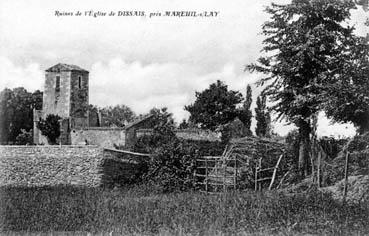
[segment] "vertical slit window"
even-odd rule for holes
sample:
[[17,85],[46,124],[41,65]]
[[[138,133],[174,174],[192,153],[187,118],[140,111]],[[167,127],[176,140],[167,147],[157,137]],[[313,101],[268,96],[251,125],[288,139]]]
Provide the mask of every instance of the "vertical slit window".
[[78,76],[78,88],[81,89],[82,85],[82,77],[80,76]]
[[60,92],[60,76],[56,76],[56,81],[55,90],[56,92]]

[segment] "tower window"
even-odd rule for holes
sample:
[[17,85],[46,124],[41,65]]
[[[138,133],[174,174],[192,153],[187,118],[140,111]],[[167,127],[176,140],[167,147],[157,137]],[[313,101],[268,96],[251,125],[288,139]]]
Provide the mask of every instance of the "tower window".
[[78,88],[81,89],[82,85],[82,76],[78,76]]
[[55,90],[56,92],[60,92],[60,76],[56,76],[56,81]]

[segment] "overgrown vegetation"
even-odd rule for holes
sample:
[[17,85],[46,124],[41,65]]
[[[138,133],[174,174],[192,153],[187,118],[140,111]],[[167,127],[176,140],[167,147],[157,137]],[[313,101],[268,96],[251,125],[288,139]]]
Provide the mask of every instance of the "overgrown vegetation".
[[41,118],[37,123],[37,128],[41,131],[42,135],[46,136],[48,140],[49,144],[56,144],[57,140],[59,137],[61,133],[60,132],[60,123],[61,117],[57,115],[52,114],[48,114],[50,115],[47,115],[46,119]]
[[290,196],[279,194],[275,192],[259,193],[250,192],[236,193],[230,193],[223,195],[206,195],[198,193],[189,192],[178,194],[152,195],[149,188],[145,190],[142,185],[129,190],[125,189],[113,190],[79,188],[58,186],[54,187],[33,188],[5,187],[0,188],[1,201],[0,208],[0,228],[2,233],[9,231],[41,231],[45,232],[60,231],[87,231],[97,233],[109,233],[145,235],[160,234],[181,235],[260,234],[264,235],[279,234],[294,235],[303,234],[338,235],[369,234],[369,210],[368,205],[343,205],[333,200],[329,195],[316,192],[311,192],[307,194]]
[[369,149],[369,132],[362,135],[358,135],[346,143],[346,144],[338,154],[336,158],[329,160],[329,165],[326,166],[324,170],[325,179],[324,180],[327,185],[331,185],[343,179],[344,178],[345,162],[346,156],[349,152],[348,174],[351,176],[362,175],[369,175]]
[[157,109],[150,111],[153,116],[152,121],[154,126],[152,134],[139,137],[134,146],[133,151],[143,153],[147,153],[152,154],[152,158],[146,163],[147,167],[142,174],[142,181],[146,184],[152,186],[153,191],[161,193],[164,192],[183,191],[193,189],[195,185],[193,173],[196,168],[196,159],[201,156],[206,155],[219,155],[222,153],[224,146],[218,142],[196,141],[190,141],[177,138],[174,132],[175,127],[171,112],[168,114],[166,107],[162,109]]

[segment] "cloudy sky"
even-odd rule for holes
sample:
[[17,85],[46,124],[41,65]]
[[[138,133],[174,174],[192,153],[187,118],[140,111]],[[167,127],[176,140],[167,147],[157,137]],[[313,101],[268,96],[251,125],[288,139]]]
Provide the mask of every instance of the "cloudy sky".
[[[254,83],[260,75],[244,72],[244,65],[256,61],[262,46],[261,24],[269,18],[263,11],[264,6],[270,5],[271,0],[192,0],[188,1],[172,0],[143,0],[139,1],[129,0],[80,1],[66,0],[0,0],[0,90],[6,87],[11,88],[22,86],[31,91],[38,89],[43,90],[44,70],[60,62],[78,65],[90,71],[90,103],[100,106],[123,104],[130,106],[137,114],[148,112],[151,107],[168,107],[178,121],[189,116],[183,109],[184,105],[192,103],[195,98],[195,91],[201,91],[218,79],[223,80],[232,89],[245,92],[246,85]],[[55,11],[71,13],[90,11],[98,12],[145,11],[147,17],[129,17],[55,16]],[[177,11],[218,12],[217,17],[197,18],[158,17],[148,18],[148,14],[162,11]],[[320,135],[351,135],[355,132],[350,124],[328,126],[329,121],[320,115],[319,131]],[[366,34],[363,22],[366,13],[360,9],[353,13],[352,21],[357,27],[357,34]],[[277,122],[274,129],[281,134],[286,134],[290,128]],[[254,102],[260,89],[254,87]],[[274,1],[282,4],[290,1],[286,0]]]

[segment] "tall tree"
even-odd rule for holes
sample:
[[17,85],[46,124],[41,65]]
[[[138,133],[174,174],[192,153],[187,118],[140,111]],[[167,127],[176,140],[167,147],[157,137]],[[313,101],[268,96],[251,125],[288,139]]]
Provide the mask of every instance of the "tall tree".
[[42,93],[38,90],[32,93],[28,92],[27,90],[22,87],[11,89],[4,89],[0,94],[0,139],[1,143],[12,143],[16,142],[17,136],[22,133],[22,128],[26,131],[30,131],[33,127],[33,109],[41,110],[42,106]]
[[9,140],[8,141],[9,133],[9,129],[11,121],[12,114],[11,113],[11,101],[14,95],[12,91],[12,90],[5,88],[5,89],[1,91],[0,96],[0,143],[2,144],[6,144]]
[[345,24],[350,16],[350,10],[355,8],[355,4],[350,0],[337,1],[333,0],[292,0],[291,4],[281,5],[273,4],[265,10],[271,15],[271,20],[264,23],[262,32],[267,37],[263,42],[266,55],[259,58],[258,63],[247,66],[248,69],[257,71],[267,75],[259,81],[259,85],[267,84],[262,94],[266,94],[273,103],[272,109],[278,114],[278,119],[285,118],[290,122],[294,123],[298,128],[300,138],[299,167],[302,175],[308,175],[308,166],[310,135],[312,128],[311,118],[320,110],[325,98],[326,86],[330,83],[339,79],[344,71],[340,70],[348,59],[352,48],[353,28]]
[[262,137],[269,137],[271,134],[271,117],[269,111],[267,110],[266,103],[266,97],[262,95],[257,97],[255,112],[256,123],[256,127],[255,132],[257,136]]
[[245,127],[247,136],[251,136],[252,134],[251,128],[252,114],[251,108],[252,100],[252,93],[251,86],[249,85],[247,85],[246,93],[246,97],[243,106],[240,110],[238,117]]
[[133,121],[136,117],[135,113],[133,112],[131,108],[125,105],[118,105],[114,106],[110,106],[103,108],[100,110],[102,117],[102,122],[101,126],[110,126],[123,127],[128,123]]
[[201,129],[202,128],[213,130],[218,128],[222,125],[224,125],[233,120],[239,115],[239,110],[235,107],[242,102],[242,94],[236,91],[228,90],[228,86],[219,80],[215,83],[211,84],[208,88],[201,92],[196,92],[196,100],[192,105],[185,106],[185,110],[190,111],[190,121],[200,125]]

